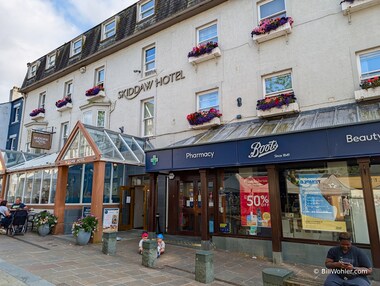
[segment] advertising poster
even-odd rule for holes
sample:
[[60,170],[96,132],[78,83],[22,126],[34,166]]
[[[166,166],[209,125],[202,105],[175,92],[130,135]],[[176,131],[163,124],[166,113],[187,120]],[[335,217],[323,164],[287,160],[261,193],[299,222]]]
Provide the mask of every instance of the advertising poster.
[[[300,204],[303,229],[308,230],[331,231],[340,231],[338,232],[346,231],[346,224],[342,216],[338,215],[339,205],[339,201],[343,194],[337,183],[331,184],[324,184],[321,175],[315,174],[305,174],[299,176],[300,192]],[[325,188],[320,189],[325,185],[329,185],[335,188],[333,190]]]
[[118,208],[104,208],[103,213],[103,231],[108,232],[114,232],[118,231],[119,210]]
[[250,234],[255,235],[257,227],[271,227],[270,210],[269,196],[268,181],[268,177],[265,176],[261,177],[249,177],[247,178],[239,177],[240,187],[241,220],[241,226],[251,226]]

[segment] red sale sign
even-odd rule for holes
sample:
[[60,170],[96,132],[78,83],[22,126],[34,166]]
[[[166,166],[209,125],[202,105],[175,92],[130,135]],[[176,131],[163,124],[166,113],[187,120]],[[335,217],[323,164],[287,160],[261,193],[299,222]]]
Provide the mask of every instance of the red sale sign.
[[240,193],[241,215],[241,226],[271,227],[270,212],[269,194],[268,183],[268,179],[267,175],[262,177],[248,177],[246,178],[240,177]]

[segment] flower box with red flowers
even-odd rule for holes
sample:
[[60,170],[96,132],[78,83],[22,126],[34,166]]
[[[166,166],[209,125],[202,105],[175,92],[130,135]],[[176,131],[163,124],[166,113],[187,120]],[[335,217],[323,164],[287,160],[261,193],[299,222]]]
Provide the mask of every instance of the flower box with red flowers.
[[282,18],[266,19],[260,21],[259,26],[253,29],[251,33],[252,39],[258,43],[264,42],[290,33],[291,33],[293,21],[292,17],[280,17]]
[[86,91],[86,94],[85,94],[88,100],[93,100],[105,97],[104,88],[101,86],[96,86]]
[[358,101],[372,100],[380,98],[380,77],[378,76],[372,78],[363,80],[359,86],[363,89],[355,91],[355,99]]
[[292,113],[299,113],[299,107],[296,102],[296,98],[293,92],[281,94],[274,96],[265,98],[257,101],[257,115],[260,117],[265,117],[280,116]]
[[59,100],[55,103],[57,112],[58,111],[62,111],[67,110],[72,108],[72,101],[70,96],[65,96],[63,99]]
[[213,108],[212,108],[208,111],[201,111],[192,113],[188,115],[187,116],[188,123],[190,124],[190,128],[195,129],[201,129],[210,127],[218,125],[220,125],[220,117],[223,115],[217,109]]
[[191,52],[188,53],[188,57],[189,63],[196,64],[206,61],[213,58],[219,57],[221,56],[221,52],[217,42],[212,42],[212,41],[205,44],[202,44],[197,46],[193,48]]
[[39,108],[35,109],[29,114],[31,118],[36,120],[37,119],[44,118],[45,114],[45,109],[43,108]]

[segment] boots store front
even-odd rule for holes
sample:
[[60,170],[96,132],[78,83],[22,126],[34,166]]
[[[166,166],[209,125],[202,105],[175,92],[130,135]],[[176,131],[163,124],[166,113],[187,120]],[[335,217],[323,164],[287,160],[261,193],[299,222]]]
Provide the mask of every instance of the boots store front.
[[[248,137],[249,132],[258,127],[256,122],[249,123],[228,124],[179,142],[165,149],[150,150],[146,152],[146,171],[151,173],[151,184],[158,192],[158,196],[166,196],[166,232],[170,234],[198,236],[206,244],[211,240],[218,248],[272,258],[274,262],[291,261],[323,265],[328,249],[337,244],[338,234],[345,231],[353,232],[353,243],[363,248],[372,259],[375,268],[380,268],[380,257],[373,254],[379,253],[380,193],[380,122],[371,122],[272,135]],[[155,179],[162,173],[168,176],[166,194],[159,194],[163,189]],[[222,128],[227,136],[220,140]],[[233,139],[233,133],[241,133]],[[163,206],[154,206],[160,210]],[[159,203],[165,200],[156,199]]]

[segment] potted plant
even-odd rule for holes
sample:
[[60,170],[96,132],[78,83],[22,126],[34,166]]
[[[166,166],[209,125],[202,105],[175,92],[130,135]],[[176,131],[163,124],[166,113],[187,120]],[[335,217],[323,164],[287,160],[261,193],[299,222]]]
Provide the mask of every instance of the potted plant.
[[71,97],[70,96],[66,96],[62,99],[57,101],[56,102],[55,104],[57,108],[60,108],[67,105],[68,103],[72,103]]
[[210,121],[214,119],[215,118],[220,118],[222,115],[219,111],[214,108],[212,108],[208,111],[201,111],[192,113],[188,115],[187,114],[187,119],[190,125],[192,126],[197,125],[201,125]]
[[36,224],[37,228],[38,234],[42,236],[45,236],[50,233],[52,227],[54,227],[57,223],[58,218],[56,216],[45,210],[35,215],[34,222]]
[[72,233],[76,239],[76,243],[79,245],[86,245],[89,241],[95,231],[97,231],[98,223],[98,218],[93,215],[89,215],[89,216],[79,218],[78,220],[73,223],[72,228]]

